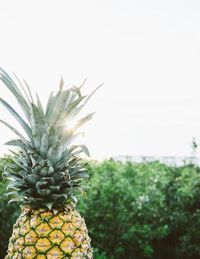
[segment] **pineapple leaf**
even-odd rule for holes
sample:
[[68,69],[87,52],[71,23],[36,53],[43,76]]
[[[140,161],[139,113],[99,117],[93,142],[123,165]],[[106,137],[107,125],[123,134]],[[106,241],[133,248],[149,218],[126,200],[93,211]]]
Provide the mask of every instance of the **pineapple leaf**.
[[48,118],[50,117],[53,110],[54,110],[54,106],[57,100],[60,95],[61,91],[62,93],[61,89],[55,94],[57,95],[53,95],[53,92],[51,93],[48,101],[47,108],[49,109],[46,109],[46,117]]
[[2,80],[5,85],[13,94],[18,102],[20,106],[24,112],[24,113],[29,121],[30,118],[30,111],[29,106],[27,102],[21,93],[18,87],[17,86],[8,74],[1,68],[0,69],[0,80]]
[[41,156],[44,156],[42,157],[46,156],[48,149],[49,143],[48,139],[49,141],[48,133],[44,133],[41,139],[40,148],[40,152]]
[[62,91],[64,84],[64,80],[62,76],[61,77],[59,85],[60,91]]
[[70,111],[74,109],[74,108],[78,106],[79,103],[87,97],[85,94],[84,96],[80,96],[77,100],[73,101],[69,106],[67,110],[68,110],[68,113],[70,113]]
[[48,117],[48,121],[49,121],[51,125],[54,125],[60,116],[60,115],[64,109],[67,101],[68,101],[69,97],[69,92],[70,91],[66,90],[62,92],[60,92],[60,93],[56,99],[54,103],[54,105],[50,111],[47,117]]
[[51,210],[53,206],[53,202],[46,202],[45,204],[48,209]]
[[25,142],[26,142],[26,140],[23,135],[22,135],[17,131],[19,130],[17,130],[9,124],[6,122],[2,120],[0,120],[0,122],[4,124],[5,125],[17,135]]
[[32,94],[30,90],[30,88],[28,84],[25,80],[23,80],[27,88],[29,95],[31,99],[32,103],[34,103],[34,100]]
[[93,113],[91,113],[84,117],[79,120],[76,124],[72,131],[74,132],[84,124],[90,120],[91,120],[93,116],[95,113],[94,111]]
[[13,73],[16,79],[20,85],[30,105],[31,101],[31,100],[26,91],[23,85],[15,73]]
[[56,142],[54,145],[49,148],[47,154],[47,158],[51,159],[53,156],[53,154],[55,154],[59,146],[58,142],[57,144]]
[[87,80],[87,78],[85,78],[79,87],[80,90],[85,84]]
[[73,203],[76,204],[77,204],[78,200],[76,196],[73,195],[70,197]]
[[39,97],[36,91],[37,105],[41,113],[44,114],[43,106],[42,105]]
[[18,197],[14,198],[10,200],[9,200],[8,204],[15,202],[19,202],[21,200],[19,199],[21,198]]
[[6,193],[6,196],[15,195],[19,194],[15,191],[11,191],[11,192]]
[[5,73],[7,72],[1,68],[0,69],[0,74],[5,81],[5,83],[6,81],[9,87],[9,91],[10,90],[19,94],[21,94],[21,93],[18,87],[13,80],[8,74],[9,73]]
[[29,142],[24,140],[18,139],[14,139],[10,141],[9,141],[3,144],[5,145],[16,146],[22,149],[26,148],[25,147],[30,150],[32,150],[32,148]]
[[7,102],[1,98],[0,99],[0,103],[12,114],[22,127],[25,131],[27,135],[30,138],[28,139],[32,139],[31,129],[30,127],[22,118]]
[[89,157],[90,157],[90,153],[87,147],[85,146],[87,145],[80,145],[80,147],[85,154]]
[[47,123],[46,119],[44,115],[35,104],[32,103],[31,106],[31,120],[32,134],[33,136],[38,135],[40,135],[45,132],[47,127]]
[[76,114],[78,114],[78,109],[76,108],[81,101],[86,98],[86,96],[82,96],[80,97],[76,100],[71,103],[63,110],[58,118],[57,122],[56,123],[56,127],[59,126],[63,126],[63,125],[66,121],[67,118],[75,117]]
[[86,170],[81,170],[83,171],[79,171],[70,175],[72,180],[79,178],[88,178],[89,176]]
[[17,166],[27,172],[27,168],[24,166],[18,161],[16,161],[18,160],[13,158],[13,160],[16,165]]
[[83,132],[78,132],[73,134],[73,132],[68,133],[68,132],[66,133],[65,131],[65,134],[62,139],[62,142],[66,145],[64,146],[69,146],[75,139],[82,135],[83,137]]
[[49,111],[50,107],[54,97],[53,94],[54,93],[53,90],[49,96],[46,108],[45,114],[46,118]]
[[81,105],[80,109],[82,109],[89,100],[94,94],[103,84],[103,83],[98,86],[98,87],[94,89],[90,95],[86,98],[85,102]]
[[54,127],[52,126],[50,126],[48,130],[49,130],[49,145],[51,146],[58,142],[59,139],[57,135]]

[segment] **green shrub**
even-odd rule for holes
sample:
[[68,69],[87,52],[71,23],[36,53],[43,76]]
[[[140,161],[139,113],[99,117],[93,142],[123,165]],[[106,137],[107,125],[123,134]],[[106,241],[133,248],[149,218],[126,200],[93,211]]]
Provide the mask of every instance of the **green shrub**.
[[8,205],[8,199],[6,195],[6,184],[4,180],[3,182],[2,175],[3,169],[6,164],[7,161],[11,159],[11,157],[5,157],[0,159],[0,258],[4,258],[7,249],[8,243],[9,238],[12,232],[12,228],[19,214],[19,209],[17,205],[18,204],[12,204]]
[[83,215],[85,216],[94,247],[99,249],[95,251],[96,258],[112,258],[116,259],[120,258],[158,258],[162,259],[177,258],[200,258],[200,250],[199,246],[200,234],[200,209],[199,196],[200,172],[199,168],[193,165],[189,165],[182,167],[171,167],[163,165],[158,162],[135,164],[128,162],[124,164],[110,160],[102,163],[90,163],[89,168],[91,176],[91,188],[85,198],[79,202],[79,208]]

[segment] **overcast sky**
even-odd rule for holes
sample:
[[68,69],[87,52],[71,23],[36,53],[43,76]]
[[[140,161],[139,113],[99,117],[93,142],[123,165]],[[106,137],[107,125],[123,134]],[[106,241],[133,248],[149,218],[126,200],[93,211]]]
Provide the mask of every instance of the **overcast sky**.
[[[28,82],[32,90],[39,92],[44,104],[50,91],[57,88],[60,76],[63,75],[66,87],[80,84],[87,77],[87,83],[85,87],[85,94],[89,92],[101,83],[105,83],[98,91],[88,105],[86,111],[96,111],[95,117],[85,128],[85,140],[93,158],[102,158],[119,155],[191,155],[191,140],[194,136],[200,143],[200,2],[196,0],[112,0],[75,0],[71,1],[63,0],[50,1],[44,0],[15,1],[0,1],[0,66],[9,71],[13,71]],[[15,135],[0,124],[0,150],[3,154],[7,148],[2,144]],[[1,83],[0,88],[0,95],[14,105],[14,99]],[[4,109],[0,106],[0,117],[16,123]]]

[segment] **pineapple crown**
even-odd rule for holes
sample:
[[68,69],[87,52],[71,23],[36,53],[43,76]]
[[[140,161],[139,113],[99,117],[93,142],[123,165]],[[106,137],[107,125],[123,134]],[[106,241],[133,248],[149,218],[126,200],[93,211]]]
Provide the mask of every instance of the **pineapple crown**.
[[62,77],[60,81],[59,89],[56,93],[52,92],[49,97],[47,102],[46,109],[44,109],[36,92],[36,102],[26,81],[21,82],[15,74],[15,81],[0,67],[0,79],[15,97],[23,112],[26,118],[25,120],[17,113],[11,105],[0,97],[0,102],[16,119],[23,129],[27,136],[26,137],[20,132],[7,122],[3,120],[0,121],[19,137],[4,144],[14,146],[19,148],[18,152],[11,151],[14,155],[12,163],[8,163],[4,170],[3,177],[9,180],[8,188],[11,198],[10,202],[18,201],[23,205],[29,205],[33,207],[46,207],[49,209],[62,207],[69,202],[76,202],[76,196],[84,189],[84,183],[88,177],[88,173],[86,167],[87,163],[80,155],[84,153],[89,156],[89,151],[85,145],[73,145],[74,139],[82,133],[78,131],[82,125],[91,119],[94,113],[91,113],[82,118],[77,120],[73,128],[68,127],[68,122],[76,117],[91,97],[101,85],[100,85],[89,95],[82,95],[81,89],[85,82],[79,87],[74,86],[65,90],[63,88],[64,82]]

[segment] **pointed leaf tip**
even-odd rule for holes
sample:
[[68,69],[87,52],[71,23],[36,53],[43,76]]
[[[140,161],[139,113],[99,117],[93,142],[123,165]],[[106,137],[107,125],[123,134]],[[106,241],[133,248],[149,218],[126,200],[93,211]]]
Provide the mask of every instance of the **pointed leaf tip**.
[[81,148],[84,153],[89,157],[90,157],[90,153],[87,147],[85,146],[87,145],[80,145]]
[[64,84],[64,80],[62,76],[61,77],[59,85],[60,91],[62,91]]

